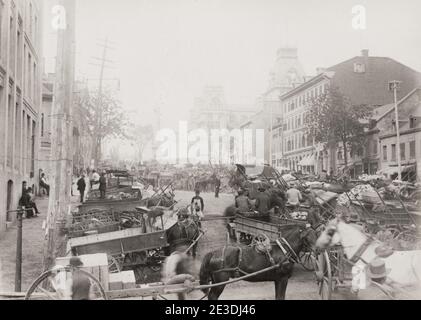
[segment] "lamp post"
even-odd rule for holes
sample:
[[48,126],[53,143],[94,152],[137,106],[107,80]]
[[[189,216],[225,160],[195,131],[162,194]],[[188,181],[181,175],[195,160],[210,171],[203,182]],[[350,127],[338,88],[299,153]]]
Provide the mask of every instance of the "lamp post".
[[397,135],[396,147],[397,153],[398,174],[398,180],[402,180],[401,164],[400,143],[400,134],[399,121],[398,108],[397,95],[397,91],[399,87],[402,82],[400,81],[395,80],[390,82],[389,83],[389,90],[394,92],[394,99],[395,119],[395,124]]

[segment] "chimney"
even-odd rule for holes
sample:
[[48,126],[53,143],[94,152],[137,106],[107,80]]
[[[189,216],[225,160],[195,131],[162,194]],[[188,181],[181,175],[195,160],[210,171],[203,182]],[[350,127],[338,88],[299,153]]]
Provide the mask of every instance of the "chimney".
[[367,49],[365,49],[361,51],[361,56],[364,58],[368,58],[369,54],[369,50]]
[[326,70],[326,68],[325,68],[320,67],[316,68],[316,72],[318,76],[319,75],[325,72]]

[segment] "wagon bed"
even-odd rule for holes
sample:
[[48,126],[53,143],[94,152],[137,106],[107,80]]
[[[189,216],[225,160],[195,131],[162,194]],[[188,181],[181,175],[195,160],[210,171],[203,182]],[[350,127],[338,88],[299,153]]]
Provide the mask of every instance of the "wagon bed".
[[239,214],[235,215],[235,230],[249,235],[256,236],[261,235],[262,233],[267,235],[271,241],[275,241],[282,236],[282,231],[285,230],[294,225],[299,225],[306,226],[308,222],[299,220],[287,219],[283,218],[273,215],[265,216],[261,218],[253,217],[249,217]]

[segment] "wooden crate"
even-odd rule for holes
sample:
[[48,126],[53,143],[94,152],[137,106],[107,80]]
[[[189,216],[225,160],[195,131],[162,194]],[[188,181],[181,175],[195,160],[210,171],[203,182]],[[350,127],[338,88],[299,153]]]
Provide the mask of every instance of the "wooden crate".
[[[107,255],[103,253],[96,254],[91,254],[78,256],[84,265],[80,269],[88,272],[98,279],[106,291],[109,290],[109,283],[108,262]],[[56,265],[63,266],[68,266],[70,261],[70,257],[61,257],[56,259]]]

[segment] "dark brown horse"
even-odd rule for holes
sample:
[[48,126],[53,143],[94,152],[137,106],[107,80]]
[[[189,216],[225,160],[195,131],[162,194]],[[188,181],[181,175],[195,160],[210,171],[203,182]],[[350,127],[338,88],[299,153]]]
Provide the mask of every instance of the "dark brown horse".
[[[200,285],[206,285],[210,283],[215,284],[227,281],[231,278],[235,278],[249,274],[274,266],[278,266],[277,268],[244,280],[251,282],[274,281],[275,287],[275,298],[278,300],[284,300],[288,282],[293,270],[294,264],[298,259],[297,257],[305,246],[309,246],[313,247],[317,239],[316,233],[314,229],[292,224],[283,234],[283,238],[287,240],[288,244],[280,242],[281,246],[276,242],[271,244],[271,249],[266,253],[258,252],[253,246],[229,246],[207,253],[204,258],[200,270]],[[222,285],[203,291],[209,295],[208,300],[218,300],[226,285]],[[286,249],[286,254],[282,251]]]
[[[180,220],[173,226],[166,231],[167,239],[169,246],[169,254],[175,251],[179,250],[180,247],[188,247],[193,244],[195,240],[199,237],[200,233],[200,229],[194,221],[190,219],[186,219],[184,220]],[[197,243],[191,248],[191,253],[194,259],[196,257]]]

